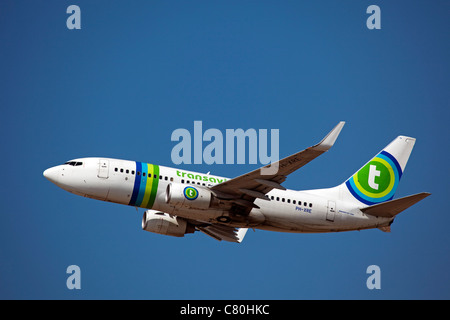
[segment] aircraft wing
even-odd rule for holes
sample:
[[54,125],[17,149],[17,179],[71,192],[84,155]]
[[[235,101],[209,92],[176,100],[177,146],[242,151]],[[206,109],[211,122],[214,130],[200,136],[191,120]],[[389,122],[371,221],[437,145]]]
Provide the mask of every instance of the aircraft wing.
[[320,155],[327,151],[332,147],[345,123],[341,120],[328,134],[324,139],[317,144],[302,151],[296,153],[281,160],[235,178],[211,187],[211,191],[219,198],[224,200],[228,200],[241,207],[247,208],[244,211],[250,212],[251,208],[258,207],[253,203],[256,198],[270,200],[265,194],[275,188],[285,190],[281,183],[285,181],[287,175],[302,167]]

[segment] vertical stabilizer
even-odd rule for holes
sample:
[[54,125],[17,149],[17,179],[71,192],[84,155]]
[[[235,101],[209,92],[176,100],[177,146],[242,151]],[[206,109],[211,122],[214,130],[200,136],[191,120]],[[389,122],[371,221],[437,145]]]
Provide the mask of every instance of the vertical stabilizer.
[[352,198],[366,205],[373,205],[391,200],[395,193],[415,143],[415,138],[403,136],[399,136],[346,181],[340,186],[342,195],[345,195],[345,198]]

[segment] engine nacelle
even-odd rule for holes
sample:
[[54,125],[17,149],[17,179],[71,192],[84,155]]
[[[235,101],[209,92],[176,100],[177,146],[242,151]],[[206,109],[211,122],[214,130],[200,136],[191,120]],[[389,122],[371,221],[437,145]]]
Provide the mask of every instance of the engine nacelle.
[[211,207],[213,196],[211,192],[207,189],[200,187],[188,185],[184,185],[176,183],[171,183],[167,185],[165,201],[167,203],[177,207],[181,207],[183,206],[192,208],[203,209],[207,209]]
[[195,227],[184,219],[176,216],[172,216],[166,213],[160,212],[153,210],[145,210],[142,220],[142,228],[143,230],[160,234],[173,236],[178,237],[183,237],[187,233],[192,233],[195,231]]

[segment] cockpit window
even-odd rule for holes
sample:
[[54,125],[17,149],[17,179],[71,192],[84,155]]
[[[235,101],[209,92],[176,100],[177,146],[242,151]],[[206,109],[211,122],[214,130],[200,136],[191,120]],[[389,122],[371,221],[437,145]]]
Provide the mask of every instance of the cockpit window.
[[70,161],[63,164],[68,165],[75,166],[79,166],[83,165],[83,162]]

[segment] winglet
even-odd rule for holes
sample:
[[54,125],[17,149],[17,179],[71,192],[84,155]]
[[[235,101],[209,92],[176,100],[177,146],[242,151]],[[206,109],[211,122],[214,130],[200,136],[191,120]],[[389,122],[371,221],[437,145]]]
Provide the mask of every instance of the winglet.
[[333,146],[343,127],[345,123],[345,121],[340,121],[327,135],[323,140],[314,146],[311,148],[313,148],[320,151],[327,151]]

